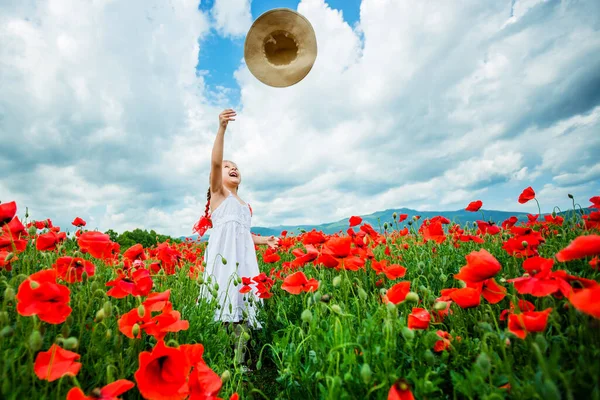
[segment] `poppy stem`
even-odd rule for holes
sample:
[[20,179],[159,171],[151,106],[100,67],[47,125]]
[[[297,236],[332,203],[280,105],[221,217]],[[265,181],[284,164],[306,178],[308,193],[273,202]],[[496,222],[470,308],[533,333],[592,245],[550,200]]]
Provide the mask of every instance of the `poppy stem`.
[[536,201],[538,208],[538,215],[541,216],[541,210],[540,205],[537,199],[538,198],[534,198],[535,202]]

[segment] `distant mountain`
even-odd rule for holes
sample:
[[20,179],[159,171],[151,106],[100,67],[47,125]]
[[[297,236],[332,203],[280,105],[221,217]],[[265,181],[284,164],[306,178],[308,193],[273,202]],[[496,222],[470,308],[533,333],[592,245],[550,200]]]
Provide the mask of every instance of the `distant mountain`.
[[[396,225],[393,222],[393,213],[402,214],[408,214],[408,218],[397,226],[401,229],[406,226],[409,221],[412,221],[412,217],[417,215],[421,216],[420,221],[437,216],[443,216],[455,223],[462,225],[483,219],[481,212],[483,212],[486,221],[492,221],[500,223],[512,216],[516,216],[521,221],[528,221],[527,213],[521,212],[511,212],[491,210],[481,210],[477,212],[468,212],[463,209],[455,211],[421,211],[405,208],[398,209],[390,209],[361,216],[364,222],[368,223],[373,226],[376,230],[382,229],[384,223],[392,224],[392,228],[396,229]],[[264,236],[274,235],[277,236],[284,230],[298,234],[302,230],[309,231],[313,229],[329,234],[347,230],[349,226],[349,217],[333,222],[316,225],[282,225],[271,227],[252,227],[252,232]],[[190,238],[196,239],[197,235],[190,236]],[[207,234],[202,239],[207,241]],[[562,214],[573,212],[571,211],[563,212]]]

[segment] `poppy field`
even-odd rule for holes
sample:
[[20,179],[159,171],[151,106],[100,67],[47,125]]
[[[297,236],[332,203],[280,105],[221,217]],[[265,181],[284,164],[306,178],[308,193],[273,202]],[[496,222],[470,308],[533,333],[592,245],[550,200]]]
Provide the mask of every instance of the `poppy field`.
[[[258,315],[263,328],[236,334],[234,326],[212,321],[218,303],[197,302],[201,287],[216,290],[212,279],[203,275],[205,242],[187,240],[180,244],[168,240],[148,249],[139,244],[123,249],[105,233],[86,229],[86,221],[75,216],[70,228],[54,226],[51,220],[31,221],[15,202],[0,203],[0,397],[6,399],[293,399],[526,399],[600,399],[600,195],[586,204],[550,214],[529,215],[528,220],[486,221],[481,201],[472,201],[465,209],[473,212],[473,222],[462,227],[441,216],[423,220],[417,215],[393,214],[379,226],[371,226],[358,217],[350,217],[347,231],[329,235],[317,231],[281,233],[279,250],[256,247],[261,273],[256,277],[234,276],[231,282],[243,293],[256,292],[262,300]],[[515,204],[540,201],[531,187],[515,197]],[[245,348],[245,363],[234,362],[242,344]]]

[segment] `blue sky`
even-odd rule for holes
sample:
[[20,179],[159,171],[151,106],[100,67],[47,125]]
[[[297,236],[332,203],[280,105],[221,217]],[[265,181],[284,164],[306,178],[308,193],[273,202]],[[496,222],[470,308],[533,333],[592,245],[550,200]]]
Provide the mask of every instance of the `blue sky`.
[[[533,186],[544,212],[570,207],[569,193],[583,206],[600,191],[600,6],[597,0],[568,1],[550,0],[451,1],[441,0],[207,0],[132,0],[116,2],[6,0],[0,3],[0,169],[0,201],[16,200],[21,218],[27,208],[32,219],[50,218],[64,228],[77,216],[84,218],[91,229],[122,231],[139,227],[173,235],[188,235],[205,206],[211,151],[221,109],[234,106],[240,114],[227,130],[224,156],[237,162],[243,176],[239,195],[254,207],[253,225],[267,226],[323,223],[401,206],[418,210],[456,210],[479,198],[487,209],[535,213],[538,206],[516,202],[522,188]],[[243,62],[243,40],[254,18],[274,7],[289,7],[303,14],[314,27],[320,51],[312,71],[299,84],[280,89],[268,87],[253,77]]]

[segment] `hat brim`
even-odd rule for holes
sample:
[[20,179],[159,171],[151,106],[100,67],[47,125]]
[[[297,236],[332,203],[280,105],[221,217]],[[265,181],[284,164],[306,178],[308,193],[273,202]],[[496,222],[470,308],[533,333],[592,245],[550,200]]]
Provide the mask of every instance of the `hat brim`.
[[[285,87],[293,85],[299,82],[309,73],[313,66],[317,55],[317,46],[316,35],[310,22],[302,15],[290,9],[284,8],[277,8],[264,13],[253,23],[246,37],[244,49],[244,55],[245,61],[251,73],[264,84],[275,87]],[[277,31],[288,32],[294,39],[298,48],[296,58],[288,64],[282,65],[276,65],[270,62],[265,53],[265,41],[268,36]]]

